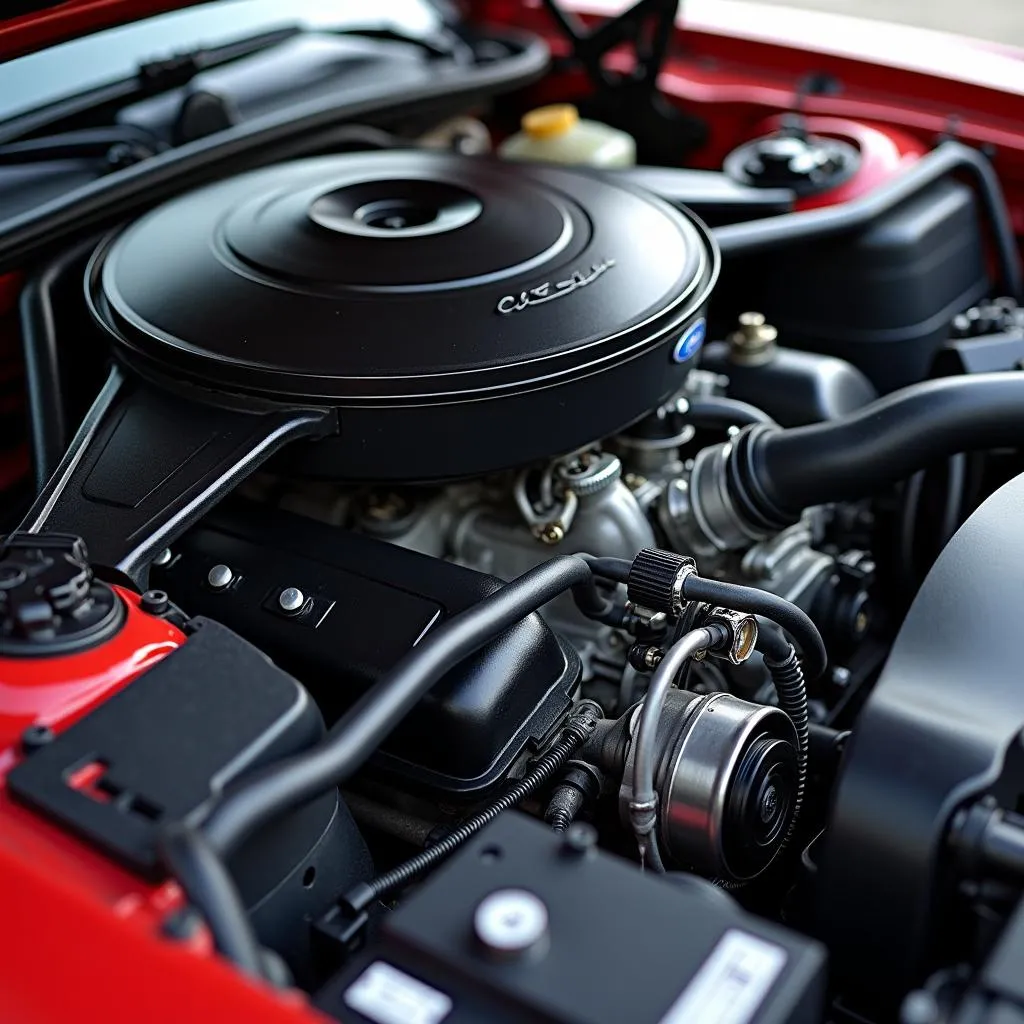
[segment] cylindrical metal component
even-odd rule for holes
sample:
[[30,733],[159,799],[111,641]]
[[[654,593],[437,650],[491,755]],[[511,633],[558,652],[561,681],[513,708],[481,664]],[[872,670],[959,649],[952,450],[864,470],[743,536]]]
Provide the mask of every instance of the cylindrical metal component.
[[776,350],[777,329],[767,323],[763,314],[755,312],[744,312],[739,316],[739,329],[729,336],[730,352],[730,361],[738,365],[749,366],[762,365],[773,360]]
[[731,441],[703,449],[696,455],[688,482],[689,506],[688,511],[694,527],[718,552],[745,548],[769,535],[770,531],[750,522],[748,517],[736,505],[729,481],[730,462],[734,457],[734,446]]
[[682,583],[686,576],[696,572],[696,566],[692,558],[672,552],[646,547],[633,560],[627,583],[627,597],[636,605],[655,612],[677,615],[681,612],[683,604],[681,596]]
[[758,628],[756,618],[752,615],[717,606],[710,611],[705,624],[717,623],[725,627],[728,632],[728,645],[721,649],[713,648],[708,651],[712,656],[725,659],[738,666],[747,660],[753,652],[758,638]]
[[627,656],[629,664],[639,672],[651,672],[657,668],[664,656],[664,650],[657,646],[645,644],[635,644],[630,649]]
[[[701,697],[693,692],[674,689],[667,693],[657,735],[656,789],[658,797],[658,838],[665,861],[710,877],[744,882],[764,871],[782,847],[795,808],[798,783],[796,729],[780,709],[753,704],[722,692]],[[633,751],[631,747],[620,797],[620,817],[628,823]]]

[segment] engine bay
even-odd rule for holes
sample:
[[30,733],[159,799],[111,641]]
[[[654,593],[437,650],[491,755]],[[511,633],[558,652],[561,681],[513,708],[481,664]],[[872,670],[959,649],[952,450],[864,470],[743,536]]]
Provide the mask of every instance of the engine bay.
[[[1016,1020],[1024,848],[1023,700],[1012,614],[1021,576],[1024,293],[1014,216],[990,155],[950,135],[929,141],[896,125],[792,109],[735,134],[658,93],[661,45],[675,9],[649,2],[588,29],[550,2],[533,12],[538,24],[409,33],[278,29],[149,68],[144,91],[103,94],[87,111],[43,105],[0,123],[0,253],[22,358],[32,484],[10,488],[0,566],[0,823],[12,861],[37,862],[84,893],[131,893],[139,928],[186,956],[223,962],[304,1019],[423,1024],[464,1021],[937,1023]],[[353,110],[326,117],[340,90]]]

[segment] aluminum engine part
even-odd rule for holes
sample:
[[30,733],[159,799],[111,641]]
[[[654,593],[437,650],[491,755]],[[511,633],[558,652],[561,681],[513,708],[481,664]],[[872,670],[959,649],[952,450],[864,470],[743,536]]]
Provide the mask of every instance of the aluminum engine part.
[[[658,797],[658,832],[662,853],[674,864],[707,876],[743,882],[762,872],[777,854],[794,813],[797,787],[797,736],[790,718],[780,709],[749,703],[729,694],[699,695],[689,690],[669,690],[657,731],[658,755],[655,768],[655,786]],[[618,797],[620,820],[629,825],[636,733],[626,755]]]
[[813,544],[820,541],[822,511],[813,509],[806,512],[800,522],[782,531],[775,536],[752,546],[744,553],[740,568],[743,582],[775,594],[806,609],[810,607],[820,587],[827,583],[836,566],[836,559],[831,555],[816,549]]

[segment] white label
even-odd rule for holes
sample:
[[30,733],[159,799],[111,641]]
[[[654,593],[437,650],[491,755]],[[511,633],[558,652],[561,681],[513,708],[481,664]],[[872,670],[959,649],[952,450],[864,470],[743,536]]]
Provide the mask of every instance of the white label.
[[386,963],[378,961],[369,966],[345,992],[344,1000],[347,1005],[378,1024],[439,1024],[451,1011],[453,1004],[448,996]]
[[784,966],[787,956],[783,948],[738,930],[729,930],[722,938],[690,983],[661,1020],[660,1024],[747,1024],[753,1018]]

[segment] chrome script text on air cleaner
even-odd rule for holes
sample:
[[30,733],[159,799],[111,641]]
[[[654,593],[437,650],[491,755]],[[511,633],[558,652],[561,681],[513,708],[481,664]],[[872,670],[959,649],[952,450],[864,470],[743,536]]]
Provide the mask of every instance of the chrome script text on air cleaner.
[[498,313],[505,315],[560,298],[590,284],[616,264],[614,259],[607,259],[591,265],[589,272],[580,270],[574,271],[569,278],[556,282],[546,282],[534,288],[522,291],[519,295],[506,295],[499,300],[496,309]]

